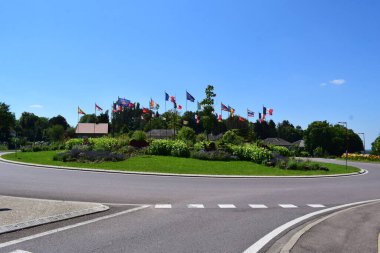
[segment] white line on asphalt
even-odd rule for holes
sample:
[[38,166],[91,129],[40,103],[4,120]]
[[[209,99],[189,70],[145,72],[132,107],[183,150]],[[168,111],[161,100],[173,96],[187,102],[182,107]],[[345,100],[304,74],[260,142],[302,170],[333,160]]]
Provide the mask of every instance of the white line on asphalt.
[[280,207],[285,208],[298,208],[298,207],[292,204],[279,204]]
[[156,204],[155,207],[157,209],[168,209],[172,208],[172,205],[170,204]]
[[286,223],[275,229],[260,239],[246,250],[245,249],[244,253],[256,253],[260,251],[262,249],[271,241],[277,236],[284,232],[285,231],[299,223],[318,215],[339,209],[356,205],[373,202],[378,201],[380,201],[380,199],[374,199],[376,200],[371,200],[347,204],[329,208],[310,213],[301,217],[295,219]]
[[327,207],[321,204],[308,204],[309,207],[316,208],[322,208]]
[[33,235],[21,238],[11,241],[3,243],[0,244],[0,248],[2,248],[6,247],[20,243],[38,238],[56,233],[74,228],[86,225],[100,221],[112,218],[123,215],[129,213],[135,212],[149,207],[149,205],[144,205],[139,207],[112,214],[94,219],[78,223],[60,228],[51,230]]
[[236,206],[232,204],[219,204],[219,206],[218,204],[219,208],[225,209],[232,208],[236,208]]
[[204,208],[204,205],[202,204],[189,204],[187,207],[191,209],[196,208],[194,209],[200,208]]
[[17,250],[13,251],[8,253],[32,253],[32,252],[21,250]]
[[262,209],[269,208],[265,205],[259,204],[251,204],[249,205],[251,208],[258,209]]

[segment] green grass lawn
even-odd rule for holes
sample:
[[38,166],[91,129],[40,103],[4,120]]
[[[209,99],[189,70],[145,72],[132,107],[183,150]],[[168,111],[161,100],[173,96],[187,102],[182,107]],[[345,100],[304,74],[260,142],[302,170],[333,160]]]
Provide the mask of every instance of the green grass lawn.
[[[258,175],[283,176],[306,175],[322,175],[346,173],[345,166],[332,164],[322,163],[331,170],[327,172],[323,171],[305,171],[285,170],[277,168],[272,168],[246,161],[232,161],[228,162],[220,161],[206,161],[188,158],[184,158],[157,156],[141,156],[132,158],[124,161],[118,162],[88,163],[69,162],[53,161],[53,157],[58,151],[46,151],[44,152],[33,152],[17,153],[17,158],[15,154],[9,154],[1,156],[5,159],[16,161],[38,164],[53,165],[71,167],[101,169],[127,171],[152,172],[166,173],[189,174],[229,175]],[[358,168],[352,167],[348,167],[348,173],[360,171]]]

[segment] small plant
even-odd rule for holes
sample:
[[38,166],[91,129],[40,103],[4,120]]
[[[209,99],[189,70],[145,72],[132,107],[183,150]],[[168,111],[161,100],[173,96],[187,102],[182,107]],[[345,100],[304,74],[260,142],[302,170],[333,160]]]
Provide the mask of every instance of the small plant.
[[131,139],[137,141],[145,141],[147,140],[147,136],[146,133],[140,130],[133,132]]

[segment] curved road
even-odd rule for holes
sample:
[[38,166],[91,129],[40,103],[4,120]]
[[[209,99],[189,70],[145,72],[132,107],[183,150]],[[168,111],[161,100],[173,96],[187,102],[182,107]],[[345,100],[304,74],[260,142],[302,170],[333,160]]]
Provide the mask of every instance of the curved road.
[[[142,210],[63,231],[6,247],[0,248],[0,252],[9,252],[18,249],[34,252],[242,252],[262,237],[279,226],[293,219],[321,209],[348,203],[380,198],[380,164],[354,163],[349,164],[368,170],[368,174],[358,176],[329,178],[275,178],[247,179],[203,178],[152,176],[102,173],[40,168],[0,162],[0,195],[28,197],[59,200],[84,201],[114,204],[147,204],[152,206]],[[170,206],[155,206],[158,204],[170,204]],[[195,205],[191,207],[205,207],[203,208],[187,208],[191,204]],[[0,237],[0,243],[7,240]],[[345,163],[342,161],[331,161],[337,163]],[[155,207],[172,207],[167,209]]]

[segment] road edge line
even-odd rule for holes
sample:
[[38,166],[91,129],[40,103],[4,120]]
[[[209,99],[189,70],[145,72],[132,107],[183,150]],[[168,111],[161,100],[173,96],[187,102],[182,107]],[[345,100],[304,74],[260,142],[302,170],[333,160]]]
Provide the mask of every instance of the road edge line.
[[380,201],[380,199],[373,199],[375,200],[370,200],[358,202],[355,202],[337,206],[325,209],[310,213],[292,220],[276,228],[257,241],[247,249],[242,253],[256,253],[263,249],[269,243],[281,234],[286,231],[300,223],[305,221],[316,216],[343,208],[363,204],[379,201]]
[[264,179],[267,178],[271,179],[276,178],[302,178],[306,179],[323,178],[335,178],[340,177],[359,176],[363,175],[368,174],[368,171],[362,168],[357,172],[342,174],[320,175],[308,176],[304,175],[298,176],[268,176],[230,175],[214,175],[192,174],[187,174],[165,173],[144,172],[132,171],[121,171],[115,170],[95,169],[87,168],[71,167],[48,165],[29,163],[20,162],[9,160],[2,158],[2,155],[9,154],[9,152],[7,153],[0,154],[0,160],[1,162],[13,164],[23,166],[30,166],[40,168],[47,168],[64,170],[90,172],[100,173],[119,174],[131,175],[152,176],[182,177],[187,178],[224,178],[239,179],[260,178]]
[[0,243],[0,249],[27,241],[53,234],[63,231],[82,226],[86,225],[100,221],[112,218],[129,213],[130,213],[145,209],[151,206],[147,205],[143,205],[138,207],[120,212],[108,215],[90,220],[74,224],[56,229],[51,230],[25,237],[14,240],[8,242]]

